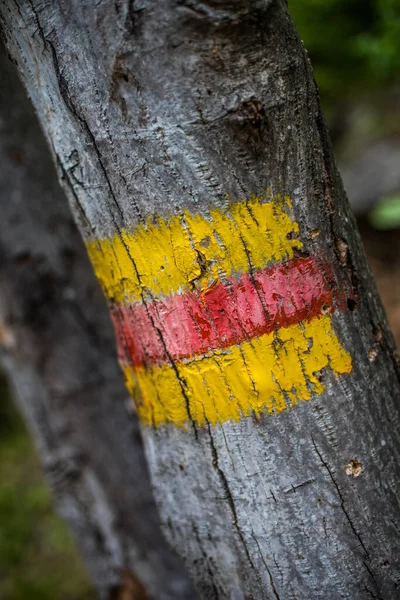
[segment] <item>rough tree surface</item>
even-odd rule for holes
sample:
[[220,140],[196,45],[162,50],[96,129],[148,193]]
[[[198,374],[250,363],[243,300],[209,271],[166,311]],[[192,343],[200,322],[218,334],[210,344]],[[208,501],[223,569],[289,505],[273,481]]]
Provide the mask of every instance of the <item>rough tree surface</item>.
[[116,325],[120,361],[140,415],[146,451],[161,517],[168,539],[184,559],[203,598],[348,599],[381,598],[393,600],[399,596],[399,451],[399,376],[393,345],[331,152],[311,68],[283,0],[150,0],[123,2],[6,0],[0,7],[7,46],[18,67],[42,123]]
[[0,154],[2,167],[0,177],[0,360],[6,369],[37,442],[46,474],[54,493],[58,509],[74,531],[102,598],[120,598],[123,590],[139,600],[147,598],[184,599],[193,596],[192,589],[162,537],[151,491],[136,418],[126,410],[127,395],[117,363],[112,328],[104,302],[57,179],[47,146],[14,68],[0,48]]

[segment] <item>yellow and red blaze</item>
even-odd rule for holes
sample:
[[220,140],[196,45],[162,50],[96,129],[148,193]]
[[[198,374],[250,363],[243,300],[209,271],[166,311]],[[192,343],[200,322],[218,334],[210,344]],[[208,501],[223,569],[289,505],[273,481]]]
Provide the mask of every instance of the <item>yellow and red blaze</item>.
[[314,257],[296,257],[296,251],[302,248],[297,225],[287,214],[290,204],[289,199],[266,202],[254,198],[248,202],[232,204],[228,211],[213,210],[207,218],[189,213],[140,226],[132,233],[89,243],[88,249],[98,277],[106,294],[112,301],[112,315],[117,335],[119,356],[129,389],[137,400],[138,411],[144,422],[156,425],[170,422],[183,425],[191,418],[199,424],[236,420],[253,413],[276,413],[325,390],[317,373],[328,366],[337,374],[351,372],[351,357],[341,346],[331,326],[331,314],[335,307],[345,308],[345,294],[334,286],[331,268]]

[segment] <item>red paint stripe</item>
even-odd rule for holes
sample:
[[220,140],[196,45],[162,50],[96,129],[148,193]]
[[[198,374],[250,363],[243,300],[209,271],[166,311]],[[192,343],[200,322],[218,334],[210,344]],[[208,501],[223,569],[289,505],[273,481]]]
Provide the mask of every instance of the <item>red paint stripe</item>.
[[325,266],[323,273],[314,257],[297,259],[255,272],[253,277],[248,273],[242,275],[239,280],[232,277],[209,288],[203,292],[198,291],[173,296],[142,305],[118,306],[111,311],[117,334],[120,357],[124,362],[132,363],[136,366],[150,365],[173,358],[178,359],[208,352],[211,349],[223,348],[299,322],[308,320],[321,313],[325,306],[333,311],[332,293],[326,279],[332,271]]

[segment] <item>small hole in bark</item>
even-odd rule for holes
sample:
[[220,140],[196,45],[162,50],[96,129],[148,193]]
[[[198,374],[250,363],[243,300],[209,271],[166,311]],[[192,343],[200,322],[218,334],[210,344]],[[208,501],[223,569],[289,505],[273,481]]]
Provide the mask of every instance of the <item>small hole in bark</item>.
[[297,248],[294,248],[293,250],[293,254],[295,258],[308,258],[310,255],[311,254],[307,251],[302,251]]
[[300,238],[299,237],[299,232],[292,231],[288,233],[286,237],[287,237],[288,240],[292,240]]
[[180,471],[184,471],[185,469],[185,467],[181,464],[179,464],[179,467]]
[[346,464],[344,468],[346,475],[350,476],[357,477],[361,474],[362,470],[362,465],[359,461],[355,460],[350,460],[348,464]]
[[347,298],[347,304],[348,310],[352,312],[356,309],[357,305],[356,301],[355,300],[351,298]]
[[[323,373],[320,371],[318,371],[314,374],[316,378],[319,382],[321,382],[323,381]],[[318,406],[319,405],[316,405],[316,409]]]
[[376,342],[379,343],[383,340],[383,332],[381,328],[379,327],[374,327],[373,330],[373,335],[375,339]]
[[324,304],[323,306],[322,304],[321,311],[323,315],[327,314],[331,312],[331,307],[330,305]]
[[208,236],[204,238],[200,241],[200,246],[205,247],[203,248],[208,248],[211,240],[210,241],[210,236]]

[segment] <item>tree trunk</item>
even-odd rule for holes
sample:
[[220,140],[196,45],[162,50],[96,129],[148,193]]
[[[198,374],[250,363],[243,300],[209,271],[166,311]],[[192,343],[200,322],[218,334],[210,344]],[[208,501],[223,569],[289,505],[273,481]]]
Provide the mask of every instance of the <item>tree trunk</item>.
[[0,48],[1,89],[0,102],[0,154],[1,158],[0,189],[1,207],[0,234],[0,357],[9,374],[24,413],[37,441],[45,471],[54,493],[58,509],[74,531],[102,598],[152,599],[192,598],[192,589],[162,537],[148,476],[136,417],[126,411],[127,394],[117,365],[113,333],[106,307],[57,179],[47,146],[14,68]]
[[98,277],[105,291],[116,328],[121,365],[141,418],[145,448],[164,528],[170,542],[185,560],[203,598],[322,598],[397,598],[400,574],[399,529],[399,374],[392,341],[333,158],[309,62],[282,0],[153,0],[113,2],[23,0],[17,4],[6,0],[0,8],[6,41],[41,120]]

